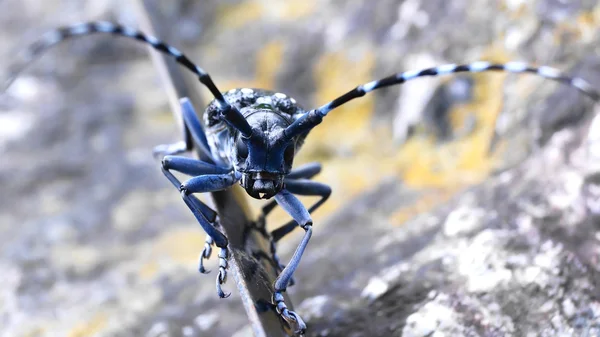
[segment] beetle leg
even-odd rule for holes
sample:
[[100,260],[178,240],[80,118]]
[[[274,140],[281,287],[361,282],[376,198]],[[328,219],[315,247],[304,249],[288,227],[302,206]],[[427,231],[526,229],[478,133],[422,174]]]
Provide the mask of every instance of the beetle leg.
[[305,330],[306,326],[302,319],[295,312],[288,310],[282,294],[286,289],[293,275],[299,264],[303,254],[312,235],[312,220],[308,211],[296,197],[285,188],[275,196],[277,202],[287,213],[291,215],[299,226],[305,230],[305,234],[301,242],[294,253],[290,261],[277,278],[274,283],[274,292],[272,300],[276,310],[287,323],[292,324],[296,327],[296,333],[302,334]]
[[[286,189],[293,194],[307,196],[318,196],[322,197],[308,209],[309,214],[310,214],[321,206],[329,197],[331,193],[331,189],[328,185],[304,179],[297,180],[286,180]],[[271,236],[273,237],[273,241],[277,242],[278,241],[298,226],[297,220],[292,220],[271,232]]]
[[[328,186],[314,182],[308,181],[304,179],[310,179],[321,172],[321,164],[316,162],[301,166],[293,170],[286,178],[285,183],[289,186],[288,190],[293,193],[301,195],[314,196],[322,196],[320,200],[308,209],[310,214],[326,201],[332,191]],[[269,237],[272,259],[280,272],[286,267],[281,262],[276,251],[276,242],[288,233],[292,231],[297,225],[296,221],[292,220],[270,233]],[[264,219],[277,205],[276,200],[272,200],[263,207],[261,217]],[[293,277],[289,283],[289,287],[295,284]]]
[[205,269],[204,266],[204,259],[209,259],[211,255],[212,251],[212,246],[214,243],[214,241],[211,236],[207,235],[206,238],[204,248],[199,257],[198,268],[199,272],[205,274],[211,273],[210,272],[210,270]]
[[[236,183],[240,178],[240,174],[225,168],[209,163],[191,158],[176,156],[165,156],[162,161],[162,171],[172,184],[178,188],[185,203],[190,209],[208,236],[204,249],[200,257],[199,266],[200,272],[206,272],[203,265],[203,258],[209,258],[211,251],[211,244],[213,243],[220,248],[219,259],[219,273],[217,277],[217,293],[222,299],[231,295],[224,293],[221,286],[226,282],[227,272],[226,274],[228,253],[227,249],[228,241],[224,234],[217,229],[216,222],[217,213],[211,208],[192,194],[197,193],[211,192],[225,189]],[[171,170],[194,176],[194,177],[182,183],[174,175]]]
[[178,155],[191,150],[196,146],[204,156],[202,157],[208,160],[208,162],[212,164],[216,162],[211,153],[206,136],[194,108],[189,99],[186,97],[180,99],[181,115],[184,123],[183,134],[183,140],[172,144],[164,144],[156,146],[153,151],[153,156],[156,158],[161,158],[168,155]]
[[179,189],[183,199],[208,235],[212,237],[216,246],[220,248],[219,257],[219,271],[216,282],[217,292],[220,298],[228,297],[231,293],[224,293],[221,286],[226,282],[228,265],[227,260],[229,256],[227,247],[228,243],[227,239],[224,234],[217,229],[214,222],[208,222],[203,213],[203,209],[210,208],[191,194],[196,193],[201,193],[212,192],[229,188],[241,178],[241,174],[232,170],[230,173],[220,174],[206,174],[193,177],[182,183]]

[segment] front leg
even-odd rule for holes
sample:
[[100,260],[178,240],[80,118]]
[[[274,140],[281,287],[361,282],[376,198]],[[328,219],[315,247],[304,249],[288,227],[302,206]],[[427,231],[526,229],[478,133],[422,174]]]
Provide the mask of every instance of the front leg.
[[[234,171],[195,159],[185,157],[171,156],[166,156],[162,161],[162,171],[172,184],[179,189],[182,198],[186,204],[190,209],[208,236],[204,249],[200,256],[199,267],[200,272],[206,272],[203,266],[203,259],[210,255],[211,245],[213,243],[220,248],[219,257],[219,273],[216,281],[217,293],[222,299],[230,295],[223,292],[222,286],[226,281],[227,275],[228,241],[224,234],[216,228],[216,212],[193,195],[193,193],[211,192],[221,190],[228,188],[237,182],[242,177],[239,173]],[[182,183],[174,176],[171,170],[194,176],[196,176]]]
[[306,328],[306,326],[302,319],[294,312],[288,310],[284,302],[284,298],[281,293],[285,291],[293,275],[299,264],[303,254],[312,235],[312,220],[308,211],[300,201],[289,191],[284,189],[274,197],[277,202],[295,221],[299,226],[305,230],[305,234],[301,242],[294,253],[290,261],[277,278],[274,283],[274,292],[272,300],[276,310],[286,322],[297,327],[296,334],[303,334]]
[[[288,180],[304,179],[312,179],[316,175],[321,172],[322,167],[320,163],[312,162],[301,166],[291,171],[286,177],[286,184]],[[262,209],[261,215],[258,217],[266,218],[274,209],[277,205],[276,200],[272,200],[265,205]]]
[[[309,181],[311,179],[321,171],[321,164],[314,162],[303,165],[293,170],[290,174],[286,176],[285,181],[286,189],[293,194],[309,196],[318,196],[322,198],[308,209],[309,215],[327,200],[331,193],[331,187],[320,183]],[[282,271],[285,267],[280,261],[276,251],[276,242],[299,225],[293,219],[270,233],[269,238],[270,243],[271,257],[276,266]],[[262,208],[262,214],[259,216],[264,220],[277,205],[277,201],[273,199]],[[288,285],[294,285],[293,277]]]
[[208,235],[213,238],[216,246],[220,248],[219,257],[219,272],[216,282],[217,294],[222,298],[227,298],[230,294],[223,293],[222,286],[226,281],[228,264],[227,261],[229,255],[227,246],[228,242],[224,234],[218,230],[214,224],[207,221],[202,212],[203,208],[209,207],[192,195],[194,193],[201,193],[219,191],[230,187],[242,178],[238,172],[233,171],[228,174],[208,174],[194,177],[181,184],[180,191],[183,200],[190,209]]
[[[286,179],[286,190],[296,195],[307,196],[316,196],[320,197],[308,210],[309,214],[311,214],[329,199],[332,191],[330,187],[325,184],[305,179]],[[278,242],[282,238],[296,228],[298,224],[295,219],[270,232],[274,242]]]
[[[331,188],[327,185],[317,182],[311,181],[307,179],[286,179],[286,190],[296,195],[309,196],[317,196],[321,198],[308,208],[308,213],[311,214],[323,204],[328,199],[331,194]],[[283,269],[284,267],[281,263],[276,253],[276,244],[279,240],[292,231],[299,225],[296,220],[293,219],[270,233],[271,243],[271,250],[274,261]],[[294,284],[293,277],[289,284],[290,286]]]

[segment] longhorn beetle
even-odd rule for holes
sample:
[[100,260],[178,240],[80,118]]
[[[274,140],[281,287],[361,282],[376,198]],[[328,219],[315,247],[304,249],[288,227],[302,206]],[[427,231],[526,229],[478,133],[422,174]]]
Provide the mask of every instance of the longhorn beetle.
[[[219,248],[219,271],[216,284],[218,296],[227,298],[221,287],[227,277],[228,239],[218,228],[217,213],[192,194],[224,190],[239,182],[249,196],[259,199],[273,199],[263,209],[263,215],[267,214],[278,204],[294,219],[270,233],[275,243],[298,226],[304,230],[305,234],[287,266],[283,267],[275,282],[272,304],[284,320],[297,327],[297,333],[303,333],[307,326],[296,313],[287,309],[282,294],[290,282],[311,237],[313,224],[310,214],[326,201],[331,192],[330,186],[309,180],[322,169],[318,162],[292,169],[293,160],[310,130],[319,124],[327,114],[337,107],[374,90],[406,82],[420,77],[443,75],[462,72],[502,71],[514,73],[530,73],[574,87],[596,101],[600,100],[600,93],[586,81],[580,78],[566,76],[556,69],[544,66],[533,67],[521,62],[494,64],[483,61],[460,65],[448,64],[426,69],[399,73],[358,86],[320,107],[307,111],[300,107],[294,99],[284,94],[267,90],[244,88],[221,92],[206,72],[187,58],[181,51],[153,37],[131,28],[108,22],[90,22],[63,27],[49,32],[27,48],[27,59],[23,66],[48,48],[68,38],[96,33],[105,33],[127,37],[146,43],[155,49],[171,56],[180,64],[198,76],[200,82],[208,88],[214,98],[205,111],[203,128],[191,103],[184,99],[181,103],[184,123],[193,137],[174,144],[156,146],[154,155],[162,158],[162,172],[177,189],[186,204],[207,234],[206,244],[200,256],[199,271],[206,274],[202,260],[210,257],[213,243]],[[196,148],[209,158],[203,161],[179,155]],[[319,200],[307,209],[295,195],[318,196]],[[181,183],[171,171],[176,171],[192,177]],[[12,72],[12,79],[20,71],[20,67]]]

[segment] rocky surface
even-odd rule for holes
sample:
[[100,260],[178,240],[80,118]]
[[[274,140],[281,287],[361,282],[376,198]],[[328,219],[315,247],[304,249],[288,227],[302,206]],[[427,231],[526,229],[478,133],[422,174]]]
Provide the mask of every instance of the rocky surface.
[[[363,302],[352,302],[342,295],[334,301],[322,301],[321,309],[312,309],[313,336],[594,336],[600,334],[600,252],[598,212],[599,193],[589,193],[597,188],[597,157],[589,156],[589,146],[581,144],[590,138],[580,136],[588,131],[579,129],[560,132],[551,139],[547,148],[523,163],[494,177],[477,187],[465,191],[434,211],[418,216],[402,227],[385,233],[364,258],[373,273],[362,291]],[[403,257],[396,263],[387,263],[397,256]]]
[[[483,75],[426,80],[373,94],[336,111],[309,138],[297,162],[323,161],[325,168],[318,180],[331,184],[335,194],[315,216],[315,234],[290,292],[300,313],[308,320],[311,336],[516,336],[597,334],[599,318],[597,197],[597,163],[584,156],[582,118],[594,114],[591,103],[575,91],[530,76]],[[2,98],[0,114],[0,268],[0,336],[246,336],[249,332],[238,297],[217,300],[213,277],[196,273],[196,259],[205,238],[174,190],[162,176],[150,154],[153,145],[177,140],[178,133],[156,73],[143,48],[123,39],[96,37],[70,42],[52,50],[30,67]],[[292,96],[307,107],[324,103],[355,85],[402,70],[447,62],[527,60],[571,70],[600,86],[599,7],[595,1],[422,1],[408,0],[360,1],[318,1],[292,0],[278,3],[251,1],[171,1],[162,9],[178,17],[168,39],[200,61],[223,90],[241,86],[273,88]],[[56,25],[93,19],[108,19],[135,25],[134,8],[120,1],[4,0],[0,14],[0,70],[6,71],[20,45]],[[298,233],[283,241],[280,252],[287,261],[298,241]],[[286,220],[285,214],[279,213],[269,220],[273,226]],[[487,181],[490,173],[512,167]]]

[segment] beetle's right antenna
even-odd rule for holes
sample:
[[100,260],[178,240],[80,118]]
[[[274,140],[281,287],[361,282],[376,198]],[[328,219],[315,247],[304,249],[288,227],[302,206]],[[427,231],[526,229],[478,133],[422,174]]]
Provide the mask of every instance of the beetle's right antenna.
[[460,65],[452,64],[441,65],[436,67],[399,73],[358,86],[326,104],[303,115],[285,129],[284,137],[280,138],[282,143],[288,142],[299,135],[309,132],[313,128],[320,123],[325,116],[332,110],[354,99],[359,98],[374,90],[387,87],[393,85],[398,85],[419,78],[427,76],[432,76],[445,75],[462,72],[476,73],[490,71],[498,71],[514,73],[530,73],[548,79],[571,86],[596,101],[600,101],[600,92],[588,82],[578,77],[572,77],[564,75],[561,71],[547,66],[534,67],[522,62],[511,62],[504,64],[495,64],[483,61],[473,62],[473,63]]
[[250,137],[252,130],[250,126],[239,111],[228,103],[207,72],[192,62],[178,49],[167,44],[153,36],[145,34],[135,29],[104,21],[77,24],[63,27],[51,31],[45,34],[38,40],[28,47],[25,54],[25,60],[9,70],[9,77],[2,90],[6,89],[16,77],[28,64],[45,51],[51,47],[69,38],[97,33],[105,33],[123,36],[137,40],[148,44],[159,51],[174,57],[177,62],[198,76],[201,83],[205,85],[215,98],[220,107],[222,118],[230,125],[242,133],[245,137]]

